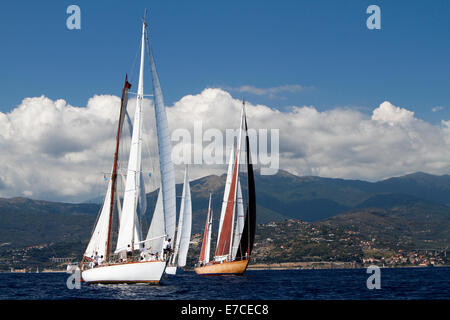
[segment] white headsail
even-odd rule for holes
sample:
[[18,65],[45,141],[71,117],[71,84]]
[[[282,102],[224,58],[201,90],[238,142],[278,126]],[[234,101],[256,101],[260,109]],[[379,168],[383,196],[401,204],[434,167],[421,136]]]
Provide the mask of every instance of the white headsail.
[[213,212],[211,208],[211,194],[210,197],[208,209],[208,218],[209,218],[208,222],[207,237],[205,245],[205,255],[204,259],[205,263],[208,263],[210,260],[211,237],[212,232],[212,228]]
[[237,191],[238,191],[236,203],[236,222],[233,243],[232,254],[232,258],[235,259],[238,249],[242,234],[244,228],[245,220],[244,209],[242,193],[241,187],[240,180],[238,180],[238,186]]
[[187,253],[188,252],[191,234],[192,216],[192,208],[190,188],[189,181],[188,169],[186,165],[185,173],[182,196],[180,208],[180,213],[178,225],[177,234],[176,245],[173,258],[173,265],[177,261],[174,259],[178,258],[178,266],[182,267],[186,265]]
[[162,201],[161,189],[159,189],[158,196],[151,223],[146,237],[145,248],[151,252],[161,254],[164,240],[165,231],[164,216]]
[[109,179],[108,187],[107,192],[105,196],[102,208],[95,227],[93,232],[89,243],[85,251],[84,256],[90,258],[96,255],[96,253],[100,256],[106,257],[107,245],[108,231],[110,216],[110,207],[112,184],[112,179]]
[[153,97],[155,105],[155,113],[158,141],[158,147],[160,160],[161,184],[165,224],[165,232],[169,238],[174,239],[176,224],[176,202],[175,179],[175,175],[172,160],[172,149],[170,139],[170,135],[161,88],[160,83],[151,49],[149,44],[148,51],[152,78],[153,92]]

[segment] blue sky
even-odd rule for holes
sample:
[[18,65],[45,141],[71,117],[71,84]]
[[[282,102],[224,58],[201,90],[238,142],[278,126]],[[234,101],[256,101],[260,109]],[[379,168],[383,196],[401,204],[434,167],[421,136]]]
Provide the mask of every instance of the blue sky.
[[[171,105],[187,94],[197,94],[207,87],[225,87],[236,97],[244,97],[254,103],[260,103],[282,110],[291,105],[314,105],[319,111],[341,107],[356,107],[368,114],[382,102],[388,100],[394,104],[415,112],[416,116],[432,123],[450,119],[450,1],[238,1],[10,1],[2,4],[0,15],[0,35],[2,42],[0,53],[0,112],[7,112],[16,107],[24,98],[44,95],[52,99],[64,99],[74,106],[84,106],[94,94],[119,94],[125,72],[131,74],[139,43],[140,21],[145,7],[148,11],[152,45],[167,105]],[[293,92],[281,92],[273,96],[239,92],[233,89],[246,85],[264,89],[298,84],[306,89]],[[373,3],[381,7],[381,30],[367,30],[365,9]],[[67,30],[66,25],[66,8],[71,4],[77,4],[81,9],[81,30]],[[440,107],[441,111],[431,112],[435,107]]]

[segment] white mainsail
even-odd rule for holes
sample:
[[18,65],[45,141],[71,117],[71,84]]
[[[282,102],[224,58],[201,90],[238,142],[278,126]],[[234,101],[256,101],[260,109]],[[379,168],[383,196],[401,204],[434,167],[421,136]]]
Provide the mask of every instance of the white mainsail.
[[174,239],[176,224],[176,201],[175,178],[175,174],[172,159],[172,150],[170,138],[170,133],[167,120],[163,98],[159,79],[150,46],[149,46],[148,50],[153,89],[153,97],[155,105],[155,113],[158,142],[158,147],[160,160],[161,182],[162,195],[165,224],[165,232],[168,238]]
[[136,106],[131,143],[128,165],[127,175],[121,216],[117,244],[115,253],[133,249],[134,244],[140,242],[139,233],[136,229],[139,225],[136,212],[140,190],[140,183],[142,143],[141,135],[142,127],[142,111],[143,89],[143,79],[145,32],[145,22],[142,28],[140,70]]
[[[176,264],[180,267],[184,267],[186,265],[187,253],[188,252],[191,234],[192,216],[192,208],[190,188],[189,181],[188,169],[186,165],[185,173],[182,196],[180,207],[180,212],[174,254],[172,260],[172,265]],[[176,261],[177,257],[178,259],[177,263]]]

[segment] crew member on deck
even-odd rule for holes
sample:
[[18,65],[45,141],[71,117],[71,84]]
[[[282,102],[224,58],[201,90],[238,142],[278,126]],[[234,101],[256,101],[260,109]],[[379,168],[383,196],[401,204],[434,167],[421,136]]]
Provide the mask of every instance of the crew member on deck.
[[168,254],[172,252],[171,245],[171,240],[170,238],[166,240],[165,240],[163,245],[164,259],[167,259],[168,255]]

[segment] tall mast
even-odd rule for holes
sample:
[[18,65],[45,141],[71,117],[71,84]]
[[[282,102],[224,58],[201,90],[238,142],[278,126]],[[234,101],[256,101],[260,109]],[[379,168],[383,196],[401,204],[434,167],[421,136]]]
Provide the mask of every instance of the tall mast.
[[215,254],[216,260],[223,260],[227,259],[231,256],[233,236],[234,219],[235,207],[237,192],[238,179],[239,169],[239,164],[241,144],[242,129],[243,117],[243,109],[241,115],[239,133],[238,140],[233,169],[230,187],[228,196],[226,201],[223,205],[227,208],[224,210],[223,221],[220,229],[220,233],[218,236],[218,240]]
[[246,116],[245,111],[245,101],[244,104],[244,124],[246,157],[248,184],[248,203],[246,212],[244,228],[236,256],[243,258],[250,258],[253,247],[255,235],[256,225],[256,197],[254,177],[253,166],[251,158],[250,143],[248,133],[248,129]]
[[121,106],[120,110],[118,127],[116,137],[116,147],[114,157],[114,161],[112,173],[111,177],[112,181],[111,195],[110,202],[109,222],[108,229],[108,235],[106,247],[106,259],[109,260],[111,243],[111,239],[112,221],[114,209],[115,195],[117,179],[117,167],[119,148],[120,137],[126,108],[128,99],[128,89],[131,88],[131,84],[127,80],[127,76],[126,74],[124,87],[122,91],[121,102]]
[[140,191],[141,156],[142,140],[141,136],[142,124],[142,111],[143,89],[143,72],[144,64],[145,42],[145,32],[146,24],[143,20],[142,30],[140,68],[137,98],[133,127],[128,165],[127,176],[124,195],[123,205],[117,244],[116,253],[126,250],[130,248],[133,252],[135,243],[141,240],[135,238],[140,236],[137,232],[137,217],[136,215],[137,203]]

